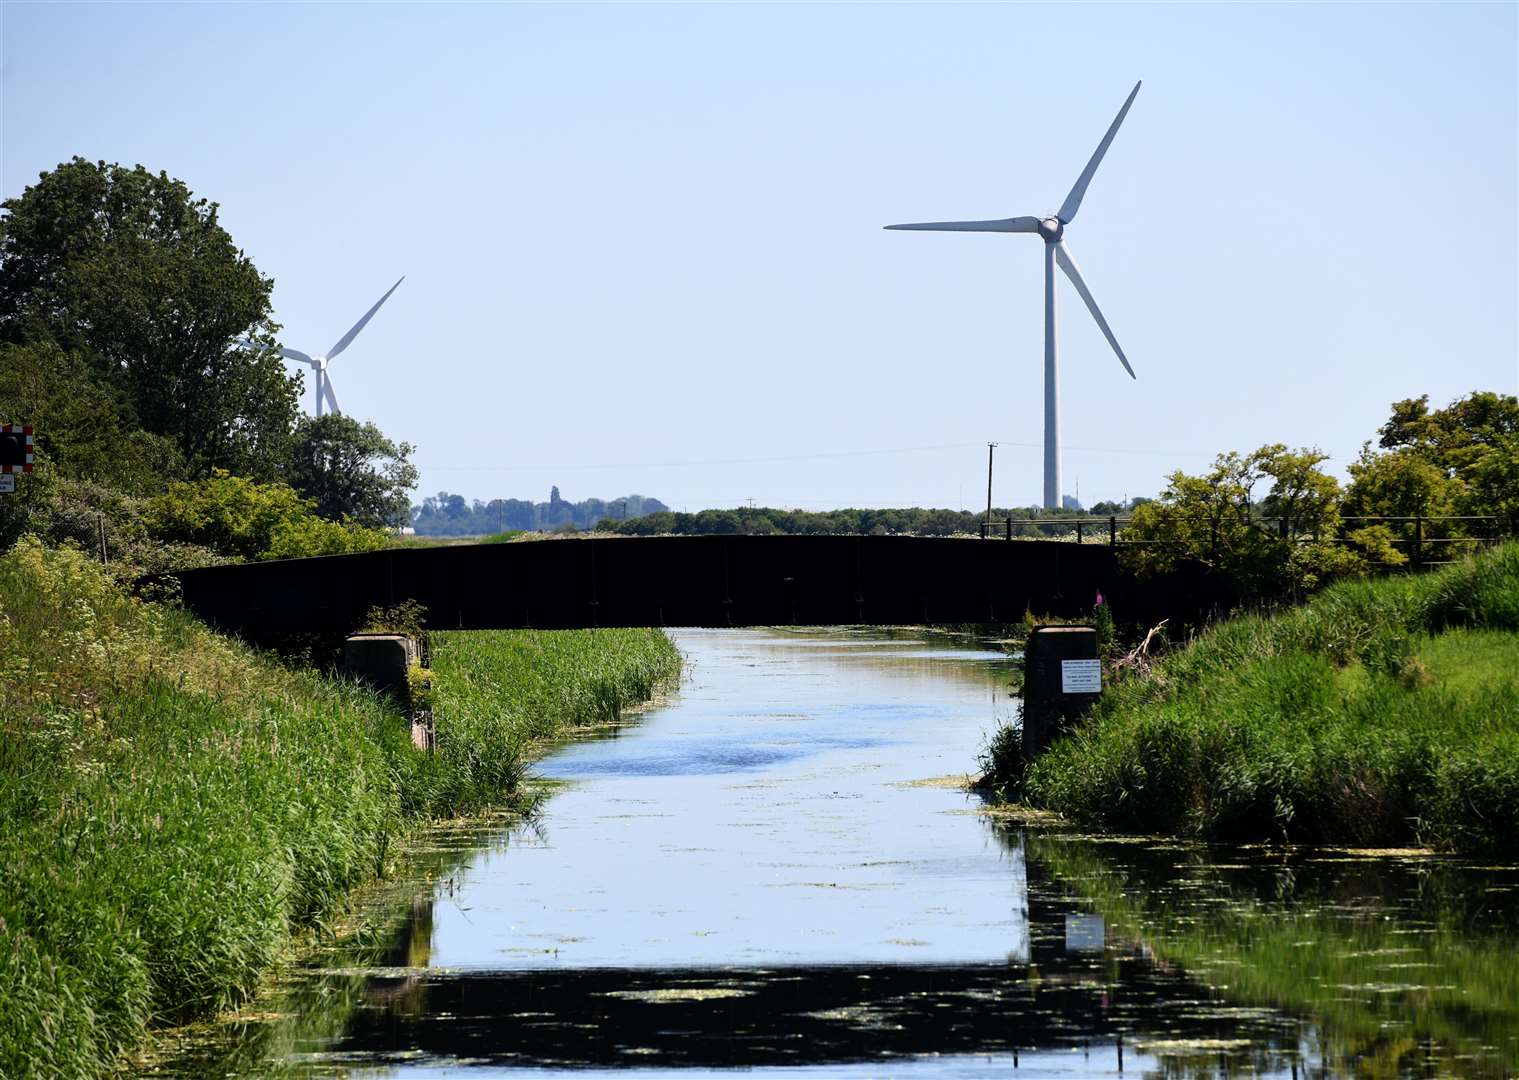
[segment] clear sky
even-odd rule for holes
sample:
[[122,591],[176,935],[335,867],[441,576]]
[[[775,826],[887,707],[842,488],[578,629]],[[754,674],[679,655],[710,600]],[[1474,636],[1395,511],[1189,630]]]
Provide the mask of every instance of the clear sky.
[[984,504],[986,440],[998,440],[997,504],[1039,501],[1042,406],[1042,258],[1035,236],[885,233],[888,222],[1046,214],[1058,207],[1136,78],[1145,83],[1066,238],[1140,378],[1129,381],[1063,277],[1059,283],[1066,487],[1085,501],[1156,492],[1171,469],[1201,470],[1217,452],[1275,442],[1322,447],[1341,471],[1401,397],[1519,389],[1519,8],[1514,4],[831,5],[3,3],[3,193],[15,196],[41,172],[74,155],[163,169],[220,204],[226,228],[269,276],[285,344],[316,353],[329,347],[400,274],[407,280],[331,371],[343,410],[417,444],[423,493],[575,499],[640,491],[686,509],[756,503],[800,507]]

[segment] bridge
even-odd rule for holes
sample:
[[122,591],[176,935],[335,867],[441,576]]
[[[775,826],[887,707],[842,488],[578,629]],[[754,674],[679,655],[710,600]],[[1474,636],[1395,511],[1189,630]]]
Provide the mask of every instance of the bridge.
[[1139,620],[1180,605],[1214,606],[1197,583],[1142,588],[1119,575],[1114,550],[1104,545],[1051,541],[985,542],[975,539],[896,536],[724,536],[573,538],[527,542],[394,549],[367,553],[209,567],[162,575],[176,580],[186,608],[209,622],[253,641],[270,640],[294,633],[350,633],[372,609],[413,601],[425,608],[428,629],[565,629],[599,627],[954,624],[1017,621],[1028,610],[1040,615],[1071,616],[1090,612],[1099,591],[1125,620]]

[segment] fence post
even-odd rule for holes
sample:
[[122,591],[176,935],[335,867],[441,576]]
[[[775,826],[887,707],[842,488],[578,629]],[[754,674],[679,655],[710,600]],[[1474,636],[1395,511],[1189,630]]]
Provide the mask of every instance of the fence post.
[[1076,529],[1077,543],[1079,544],[1083,542],[1083,521],[1078,518],[1076,524]]
[[1116,547],[1116,515],[1110,515],[1109,522],[1109,541],[1110,547]]
[[1011,516],[1005,520],[1005,539],[1009,541],[1013,538],[1013,526]]
[[1413,558],[1413,563],[1416,569],[1421,568],[1423,563],[1422,552],[1422,515],[1416,515],[1414,521]]

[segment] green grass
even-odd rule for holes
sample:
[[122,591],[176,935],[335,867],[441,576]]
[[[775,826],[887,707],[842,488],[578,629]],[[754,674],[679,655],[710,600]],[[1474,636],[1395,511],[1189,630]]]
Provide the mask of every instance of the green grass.
[[293,931],[318,928],[354,886],[384,871],[390,844],[412,824],[430,816],[463,812],[510,800],[531,743],[567,724],[605,717],[648,694],[679,667],[674,647],[657,631],[440,635],[435,650],[436,755],[414,750],[406,722],[394,709],[357,687],[286,667],[213,633],[181,612],[130,598],[83,554],[23,541],[0,561],[0,846],[0,1076],[99,1076],[142,1040],[147,1026],[211,1014],[246,999],[261,975],[285,955]]
[[490,544],[511,542],[526,534],[526,530],[513,529],[481,536],[457,537],[427,536],[413,535],[392,537],[386,545],[391,548],[413,549],[476,544]]
[[1087,824],[1125,831],[1157,831],[1224,839],[1279,839],[1367,844],[1422,842],[1459,850],[1508,856],[1519,849],[1519,546],[1511,543],[1436,573],[1340,584],[1281,616],[1245,616],[1218,625],[1163,661],[1152,677],[1116,685],[1079,732],[1050,749],[1028,772],[1024,794],[1029,801]]

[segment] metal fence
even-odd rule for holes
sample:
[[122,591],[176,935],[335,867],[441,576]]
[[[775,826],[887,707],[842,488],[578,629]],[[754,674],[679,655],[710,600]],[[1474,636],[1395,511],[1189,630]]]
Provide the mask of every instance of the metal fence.
[[[1452,558],[1511,536],[1503,518],[1497,515],[1414,515],[1410,516],[1353,516],[1341,518],[1341,531],[1328,537],[1313,531],[1295,530],[1288,519],[1257,518],[1249,522],[1249,528],[1258,534],[1293,543],[1327,542],[1360,547],[1362,542],[1350,534],[1359,529],[1377,525],[1389,526],[1389,544],[1406,555],[1410,567],[1419,568],[1449,564]],[[980,522],[981,539],[1032,539],[1063,540],[1078,543],[1102,543],[1114,547],[1131,546],[1205,548],[1216,553],[1221,543],[1216,527],[1205,534],[1162,540],[1125,537],[1123,528],[1132,522],[1132,515],[1017,518],[1012,517]]]

